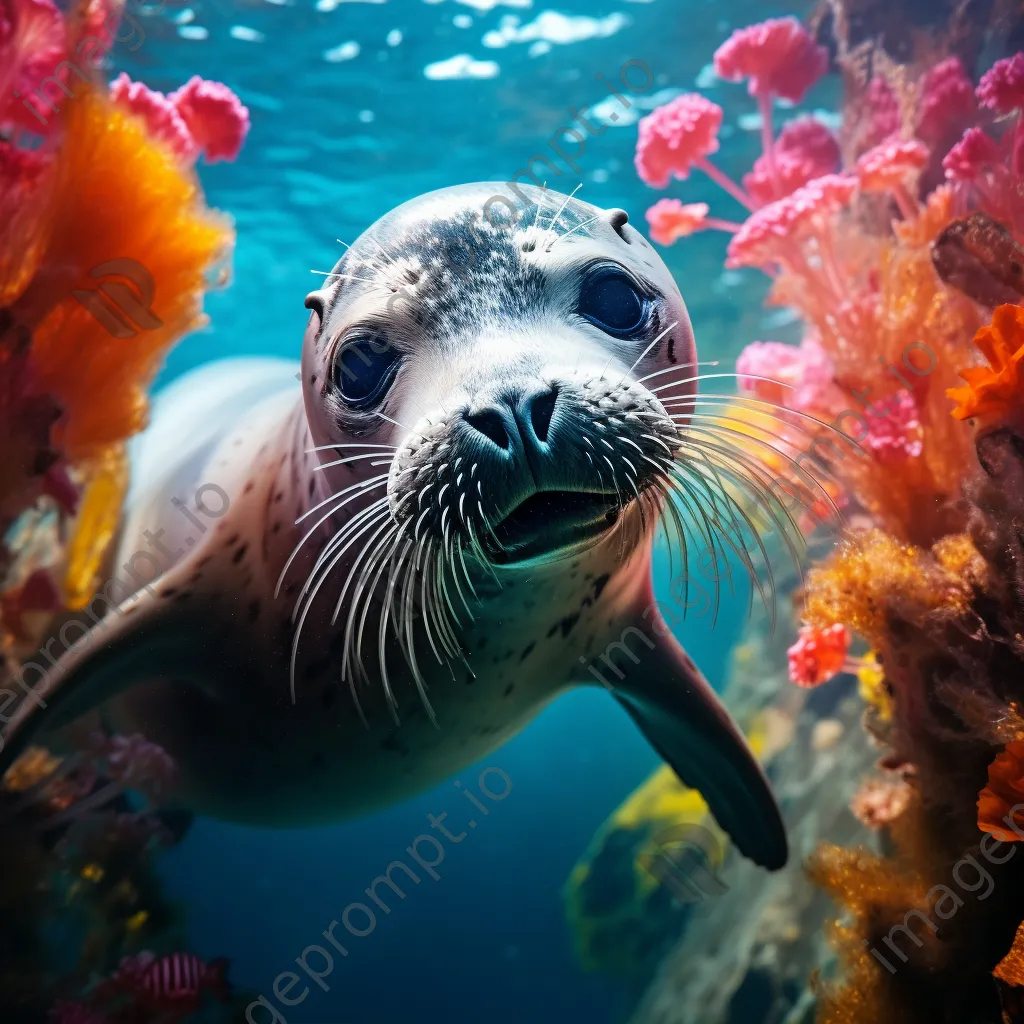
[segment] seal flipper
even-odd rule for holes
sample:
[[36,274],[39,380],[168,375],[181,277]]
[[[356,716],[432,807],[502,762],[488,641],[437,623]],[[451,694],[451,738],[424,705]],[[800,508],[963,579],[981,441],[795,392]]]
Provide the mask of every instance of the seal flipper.
[[[39,680],[22,686],[26,694],[0,735],[0,777],[8,769],[40,730],[52,730],[62,727],[131,686],[170,674],[192,681],[201,682],[203,660],[202,625],[195,617],[170,607],[167,599],[154,596],[146,587],[104,617],[57,660],[56,665]],[[174,569],[160,579],[161,586],[174,576]],[[188,630],[191,643],[182,643],[183,630]]]
[[763,772],[744,739],[717,696],[659,617],[640,628],[632,627],[623,633],[620,655],[630,632],[639,633],[650,648],[641,650],[639,637],[626,648],[630,661],[619,658],[613,673],[620,678],[612,691],[651,744],[686,785],[701,792],[715,818],[745,856],[772,871],[783,867],[788,857],[788,846],[780,811]]

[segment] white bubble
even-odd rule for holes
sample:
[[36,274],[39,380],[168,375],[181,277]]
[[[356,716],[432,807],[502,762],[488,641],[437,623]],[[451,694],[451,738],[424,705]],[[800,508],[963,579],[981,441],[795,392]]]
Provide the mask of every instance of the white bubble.
[[391,29],[386,36],[386,42],[388,46],[395,47],[401,44],[403,37],[403,33],[398,29]]
[[446,60],[432,63],[424,67],[424,74],[427,78],[436,80],[475,79],[487,79],[495,77],[499,74],[500,69],[498,63],[491,61],[478,61],[467,54],[458,54]]
[[353,59],[359,55],[360,51],[360,47],[358,43],[354,41],[347,41],[323,53],[323,59],[328,62],[334,63],[341,62]]
[[264,34],[249,27],[239,25],[231,26],[230,35],[234,38],[242,41],[255,42],[263,42],[265,38]]

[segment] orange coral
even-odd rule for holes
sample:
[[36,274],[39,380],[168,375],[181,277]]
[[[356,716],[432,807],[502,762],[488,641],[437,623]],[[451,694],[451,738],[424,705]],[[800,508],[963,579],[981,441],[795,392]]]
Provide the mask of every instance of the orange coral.
[[969,367],[959,371],[959,376],[968,383],[966,387],[947,389],[947,396],[958,403],[951,414],[960,420],[972,418],[985,422],[1002,420],[1014,415],[1024,396],[1018,365],[1024,357],[1024,307],[1006,303],[995,310],[991,325],[980,328],[975,335],[974,343],[988,361],[989,367]]
[[1013,808],[1024,804],[1024,739],[1018,739],[1007,744],[991,763],[988,770],[988,783],[980,792],[978,798],[978,827],[1003,842],[1014,842],[1024,839],[1024,834],[1008,827],[1012,822],[1024,822],[1024,815],[1019,810],[1013,815]]
[[[147,410],[145,392],[170,345],[185,332],[202,324],[201,301],[207,274],[226,255],[233,236],[226,221],[205,208],[195,177],[181,169],[167,150],[147,136],[143,124],[96,92],[83,90],[67,108],[67,136],[57,161],[61,180],[51,237],[38,273],[14,309],[21,321],[35,326],[32,350],[40,387],[57,398],[66,415],[53,434],[72,460],[102,457],[109,446],[120,443],[144,426]],[[104,300],[98,290],[107,276],[103,290],[126,306],[133,322],[112,333],[118,317],[102,316]],[[131,282],[131,288],[111,278],[121,275]]]
[[1011,985],[1024,986],[1024,922],[1022,922],[1017,931],[1011,948],[997,966],[993,972],[994,977]]

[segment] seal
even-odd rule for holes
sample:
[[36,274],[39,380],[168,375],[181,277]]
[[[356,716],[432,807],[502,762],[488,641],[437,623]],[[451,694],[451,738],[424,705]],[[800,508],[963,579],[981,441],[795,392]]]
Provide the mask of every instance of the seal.
[[531,187],[524,207],[493,201],[499,185],[484,183],[435,191],[396,208],[359,237],[307,302],[299,395],[292,363],[260,360],[224,361],[199,369],[164,392],[133,454],[133,487],[124,513],[117,563],[136,569],[140,550],[160,567],[57,661],[44,701],[24,700],[5,731],[4,768],[39,729],[54,730],[99,707],[107,728],[145,734],[178,760],[182,801],[197,811],[236,821],[277,825],[310,824],[360,814],[430,787],[498,747],[568,687],[603,683],[685,784],[701,790],[717,820],[745,855],[773,870],[788,858],[784,826],[766,780],[737,728],[664,622],[651,588],[651,554],[658,522],[674,523],[683,544],[702,541],[715,557],[747,557],[739,502],[724,479],[755,481],[738,450],[716,442],[695,411],[695,344],[684,302],[667,268],[625,214]]

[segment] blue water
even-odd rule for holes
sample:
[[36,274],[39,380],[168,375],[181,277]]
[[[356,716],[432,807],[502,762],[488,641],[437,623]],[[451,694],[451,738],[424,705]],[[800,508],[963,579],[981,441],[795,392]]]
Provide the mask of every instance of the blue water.
[[[229,83],[252,111],[253,129],[238,163],[199,168],[209,203],[233,215],[238,234],[233,283],[206,303],[212,325],[188,338],[170,355],[162,382],[214,357],[257,353],[296,357],[306,317],[302,299],[337,259],[342,247],[392,206],[427,190],[474,180],[508,180],[534,154],[544,154],[560,169],[547,184],[566,193],[582,182],[581,197],[602,206],[621,206],[642,227],[644,210],[659,196],[638,182],[631,166],[636,129],[625,114],[598,136],[587,137],[574,172],[552,154],[547,142],[582,109],[612,98],[599,74],[636,105],[692,88],[715,47],[735,26],[789,9],[750,1],[573,2],[552,10],[593,21],[570,26],[584,39],[545,48],[536,39],[488,48],[506,17],[505,34],[534,35],[543,7],[502,6],[486,12],[462,2],[339,3],[333,10],[317,10],[311,0],[282,3],[207,1],[143,19],[147,38],[132,52],[120,46],[114,68],[168,91],[195,73]],[[426,815],[447,812],[453,833],[480,819],[460,845],[449,845],[436,882],[423,876],[364,939],[347,936],[323,990],[311,983],[304,1002],[283,1012],[286,1021],[313,1024],[390,1024],[402,1021],[504,1024],[620,1021],[629,1009],[625,990],[613,979],[584,975],[573,961],[559,890],[599,824],[657,764],[657,758],[607,694],[591,691],[562,698],[516,739],[459,777],[468,787],[491,764],[508,774],[513,790],[483,818],[452,783],[366,820],[313,830],[267,831],[199,820],[185,842],[165,859],[169,892],[186,906],[192,947],[206,956],[229,955],[235,984],[273,997],[272,985],[342,912],[388,864],[429,827]],[[723,274],[724,238],[708,232],[664,253],[688,301],[702,357],[730,360],[755,337],[785,337],[762,313],[763,286],[755,276]],[[706,617],[684,627],[679,636],[717,687],[746,609],[742,601],[725,605],[714,630]],[[720,166],[739,176],[757,152],[756,124],[738,121],[753,105],[740,87],[711,84],[710,94],[727,108]],[[460,54],[499,65],[493,78],[428,79],[424,68]],[[709,202],[718,216],[737,217],[741,211],[705,180],[692,180],[666,193]],[[655,81],[634,94],[619,83],[619,70],[629,61],[643,61]]]

